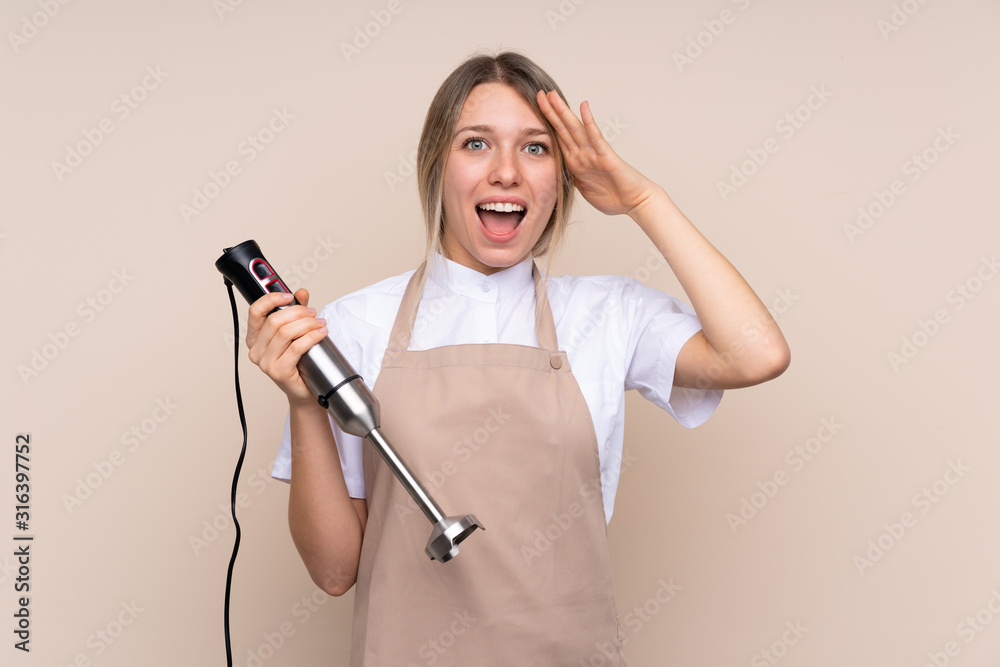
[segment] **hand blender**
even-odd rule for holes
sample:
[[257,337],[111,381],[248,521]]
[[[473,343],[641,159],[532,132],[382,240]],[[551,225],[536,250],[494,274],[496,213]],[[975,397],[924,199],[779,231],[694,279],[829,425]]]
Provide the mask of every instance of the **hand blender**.
[[[371,444],[432,524],[433,529],[425,550],[430,559],[446,562],[459,554],[458,545],[477,528],[486,530],[474,515],[445,516],[439,506],[416,479],[403,460],[380,431],[380,408],[376,398],[329,338],[324,338],[303,355],[298,365],[299,372],[306,384],[344,432],[366,439]],[[266,260],[255,241],[249,240],[226,250],[216,262],[217,269],[233,284],[250,304],[269,292],[292,293]],[[299,303],[293,299],[291,306]]]

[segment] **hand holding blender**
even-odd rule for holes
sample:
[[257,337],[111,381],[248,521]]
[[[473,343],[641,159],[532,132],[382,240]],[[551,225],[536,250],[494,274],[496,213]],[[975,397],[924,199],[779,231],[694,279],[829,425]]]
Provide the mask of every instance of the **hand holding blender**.
[[[330,414],[339,427],[347,433],[364,438],[372,445],[433,525],[432,533],[425,550],[430,559],[446,562],[458,554],[458,545],[477,528],[483,528],[474,515],[446,517],[440,508],[419,482],[380,431],[379,403],[368,388],[313,318],[300,318],[295,324],[297,336],[288,349],[297,352],[304,348],[296,373],[270,367],[274,359],[254,359],[263,369],[268,366],[270,375],[291,398],[304,398],[306,389]],[[265,259],[256,243],[251,240],[227,249],[215,265],[252,305],[270,292],[292,294]],[[298,301],[285,297],[279,310],[298,305]],[[260,330],[248,333],[248,345],[252,336],[259,335]],[[284,374],[284,378],[275,377],[275,373]]]

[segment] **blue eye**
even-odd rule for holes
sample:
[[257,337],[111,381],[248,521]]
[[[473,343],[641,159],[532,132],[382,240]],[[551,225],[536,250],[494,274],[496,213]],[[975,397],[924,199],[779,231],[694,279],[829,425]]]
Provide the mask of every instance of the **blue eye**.
[[484,149],[486,145],[484,140],[480,138],[471,138],[466,140],[463,144],[463,146],[472,150],[477,151]]
[[529,154],[539,156],[545,154],[548,150],[548,146],[541,142],[537,142],[528,145],[525,149]]

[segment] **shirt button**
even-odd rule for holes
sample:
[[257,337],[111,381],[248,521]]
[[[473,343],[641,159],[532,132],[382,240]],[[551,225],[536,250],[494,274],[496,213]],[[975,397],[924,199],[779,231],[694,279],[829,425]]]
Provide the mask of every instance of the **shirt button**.
[[481,288],[484,293],[488,293],[491,289],[491,287],[490,283],[486,282],[482,283]]

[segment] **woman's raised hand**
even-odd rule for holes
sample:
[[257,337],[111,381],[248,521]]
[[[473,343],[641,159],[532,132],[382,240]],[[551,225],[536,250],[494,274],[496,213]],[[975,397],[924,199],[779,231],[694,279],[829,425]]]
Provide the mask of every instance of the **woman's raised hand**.
[[269,376],[288,397],[290,403],[315,403],[315,397],[302,380],[297,369],[297,365],[302,355],[328,335],[325,320],[315,317],[316,311],[308,306],[309,295],[307,290],[301,289],[294,294],[299,304],[268,314],[277,307],[288,305],[292,300],[292,295],[285,293],[272,293],[262,296],[249,307],[246,341],[250,360]]
[[627,214],[647,200],[658,187],[617,155],[603,136],[590,111],[588,102],[582,102],[580,110],[582,121],[576,116],[556,91],[538,91],[536,98],[542,112],[555,129],[564,160],[574,179],[574,183],[581,194],[594,208],[608,215]]

